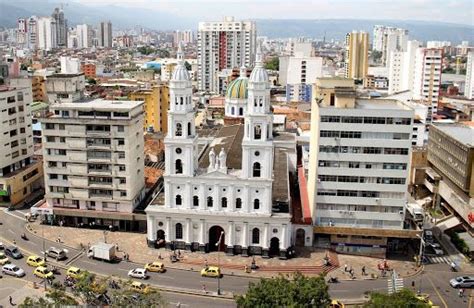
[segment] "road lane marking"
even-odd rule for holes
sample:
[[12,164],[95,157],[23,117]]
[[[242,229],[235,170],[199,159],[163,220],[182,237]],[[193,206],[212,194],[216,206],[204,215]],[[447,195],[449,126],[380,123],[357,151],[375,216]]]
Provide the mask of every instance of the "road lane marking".
[[448,306],[442,295],[440,293],[437,288],[434,284],[430,277],[426,277],[432,286],[434,290],[435,291],[439,298],[442,302],[445,308],[448,308]]
[[8,233],[9,232],[13,234],[16,235],[16,233],[10,229],[8,229]]
[[92,262],[85,260],[81,260],[82,263],[86,263],[92,265],[97,265],[97,263]]

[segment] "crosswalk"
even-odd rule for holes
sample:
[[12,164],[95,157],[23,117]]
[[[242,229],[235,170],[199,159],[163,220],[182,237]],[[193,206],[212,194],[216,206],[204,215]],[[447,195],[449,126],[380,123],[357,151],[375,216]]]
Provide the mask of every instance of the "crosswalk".
[[449,264],[453,261],[447,256],[426,256],[426,261],[427,259],[428,263],[435,264],[446,263],[444,264]]

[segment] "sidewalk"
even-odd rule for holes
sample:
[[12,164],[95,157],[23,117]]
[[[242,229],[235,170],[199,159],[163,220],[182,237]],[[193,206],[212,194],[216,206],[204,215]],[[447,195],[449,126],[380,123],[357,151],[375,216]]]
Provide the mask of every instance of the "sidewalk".
[[[321,249],[300,249],[299,257],[286,260],[280,260],[276,258],[265,259],[259,256],[255,256],[255,261],[259,269],[255,272],[249,274],[244,272],[245,265],[250,267],[253,257],[229,256],[222,252],[203,253],[180,250],[181,258],[179,262],[171,263],[170,256],[173,252],[163,248],[159,249],[148,248],[145,234],[122,232],[105,232],[105,238],[107,242],[117,244],[119,249],[118,257],[122,257],[127,252],[130,261],[140,264],[156,261],[164,263],[165,267],[187,270],[200,271],[206,264],[211,265],[220,264],[224,274],[229,274],[252,277],[271,277],[280,274],[288,274],[298,271],[308,275],[318,275],[322,273],[327,273],[340,279],[351,279],[349,273],[344,272],[344,264],[353,267],[355,279],[371,279],[371,274],[381,275],[376,266],[383,260],[375,258],[357,256],[343,255]],[[54,242],[59,237],[63,244],[79,249],[81,244],[85,246],[104,241],[104,230],[41,225],[37,222],[29,223],[33,233],[40,237],[44,233],[44,237]],[[413,262],[388,260],[389,266],[395,269],[400,276],[410,276],[416,272]],[[323,265],[323,258],[327,255],[331,261],[329,266]],[[361,276],[361,266],[365,266],[367,275]]]
[[7,307],[11,307],[9,300],[9,296],[13,297],[12,298],[13,303],[16,307],[23,302],[26,297],[40,297],[44,295],[44,292],[42,288],[34,289],[31,283],[26,282],[25,280],[5,277],[1,279],[0,292],[0,306]]

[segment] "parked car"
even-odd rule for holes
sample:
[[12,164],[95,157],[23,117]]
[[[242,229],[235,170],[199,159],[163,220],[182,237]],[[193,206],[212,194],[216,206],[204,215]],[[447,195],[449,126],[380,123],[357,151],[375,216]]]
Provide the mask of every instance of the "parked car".
[[0,253],[0,265],[4,265],[10,262],[8,257],[3,253]]
[[7,264],[2,267],[2,272],[5,274],[17,277],[21,277],[25,276],[25,274],[24,270],[18,267],[17,265],[13,264]]
[[424,233],[424,239],[427,244],[430,244],[434,242],[434,239],[432,230],[425,230]]
[[57,260],[62,260],[67,258],[67,251],[64,249],[54,247],[50,247],[46,252],[47,256],[51,257]]
[[39,266],[34,270],[33,274],[39,278],[46,279],[53,279],[54,277],[54,275],[50,270],[43,266]]
[[148,279],[147,270],[143,268],[136,268],[134,269],[133,269],[128,272],[128,276],[130,277],[142,279]]
[[429,243],[427,246],[427,248],[432,250],[433,251],[435,255],[444,255],[444,251],[442,250],[440,245],[437,243]]
[[222,277],[222,274],[220,268],[215,266],[210,266],[201,270],[201,276],[206,277]]
[[473,288],[474,286],[474,276],[460,276],[450,280],[450,285],[454,288]]
[[27,259],[27,265],[35,267],[44,266],[45,266],[45,262],[44,258],[38,257],[40,256],[36,256],[32,255],[34,256],[29,256]]
[[8,246],[10,247],[6,247],[4,251],[5,251],[5,255],[6,255],[14,259],[20,259],[24,256],[22,254],[16,246]]
[[147,263],[144,268],[148,271],[153,272],[158,272],[162,273],[165,271],[164,264],[160,262],[154,261],[156,262],[151,263]]

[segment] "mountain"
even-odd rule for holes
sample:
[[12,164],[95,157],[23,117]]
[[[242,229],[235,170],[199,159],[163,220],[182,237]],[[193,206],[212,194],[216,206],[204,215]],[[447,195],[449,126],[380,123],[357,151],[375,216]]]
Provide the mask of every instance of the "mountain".
[[[432,40],[447,40],[457,44],[464,40],[474,43],[474,26],[437,22],[378,20],[334,19],[304,20],[274,19],[261,19],[257,21],[258,36],[266,36],[270,38],[305,37],[333,39],[343,40],[347,32],[354,30],[360,30],[367,31],[372,34],[373,26],[377,24],[401,27],[409,30],[410,38],[423,41]],[[198,17],[190,18],[181,18],[172,14],[155,10],[148,10],[140,8],[126,8],[116,5],[96,6],[92,7],[72,1],[65,1],[64,11],[70,26],[85,23],[94,25],[104,20],[110,20],[116,29],[125,29],[139,25],[146,28],[160,30],[187,29],[196,29],[199,19]],[[54,8],[61,5],[60,0],[0,0],[0,27],[15,27],[17,18],[35,15],[43,16],[50,15]]]

